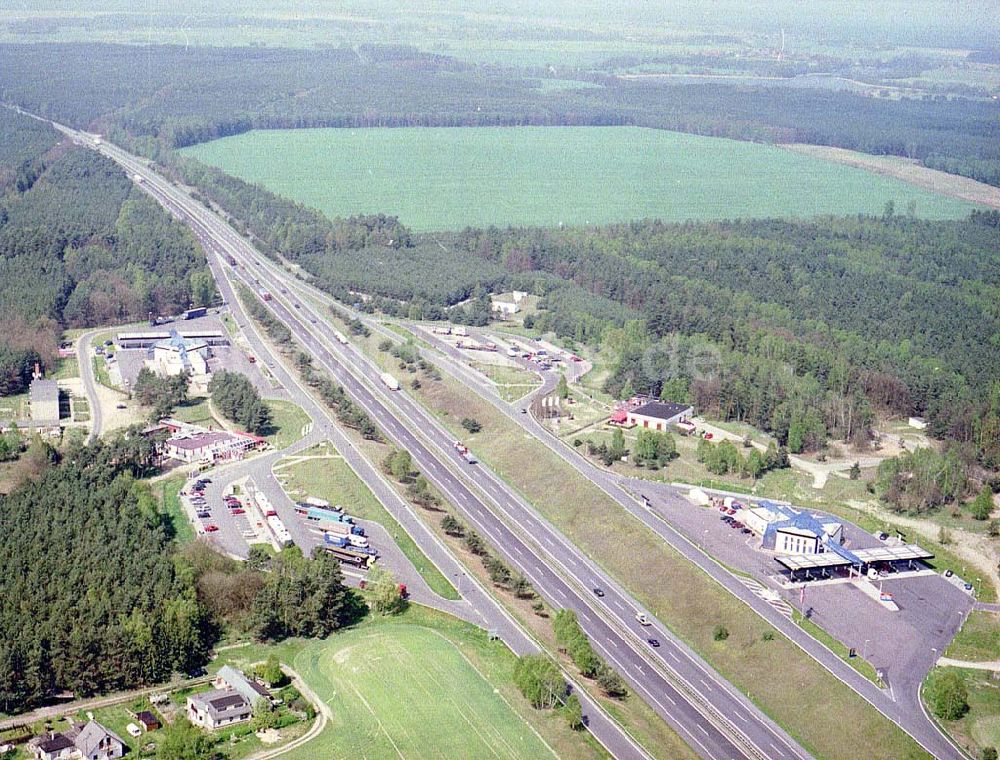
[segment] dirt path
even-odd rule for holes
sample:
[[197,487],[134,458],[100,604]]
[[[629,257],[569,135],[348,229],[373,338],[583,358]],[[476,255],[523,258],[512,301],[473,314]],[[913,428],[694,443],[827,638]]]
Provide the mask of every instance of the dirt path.
[[924,167],[914,160],[893,156],[876,156],[839,148],[804,144],[782,144],[782,148],[808,156],[841,163],[882,175],[892,177],[933,192],[1000,209],[1000,188],[957,175]]
[[940,657],[936,664],[940,666],[949,666],[997,672],[1000,672],[1000,661],[980,662],[975,662],[962,660],[958,660],[946,657]]

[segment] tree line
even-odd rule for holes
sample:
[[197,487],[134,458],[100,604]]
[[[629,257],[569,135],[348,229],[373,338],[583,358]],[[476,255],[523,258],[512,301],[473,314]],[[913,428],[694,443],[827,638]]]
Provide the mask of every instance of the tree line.
[[212,402],[226,418],[238,424],[246,431],[259,435],[264,435],[271,431],[273,422],[271,409],[260,396],[256,388],[243,373],[220,370],[213,374],[209,386]]
[[145,319],[149,314],[175,314],[192,305],[203,305],[215,297],[203,257],[190,233],[135,187],[113,162],[91,151],[58,143],[57,132],[29,117],[0,108],[0,126],[5,136],[0,154],[0,226],[0,394],[20,392],[30,379],[30,369],[36,361],[51,370],[62,329]]
[[409,48],[388,50],[386,55],[347,49],[306,50],[149,46],[142,48],[143,66],[135,66],[136,47],[90,44],[0,45],[0,98],[83,128],[100,120],[115,141],[131,141],[153,158],[166,148],[179,147],[255,129],[325,127],[635,125],[752,141],[817,143],[873,153],[906,156],[949,166],[984,182],[994,179],[1000,147],[992,137],[999,118],[993,103],[963,98],[881,99],[835,90],[708,83],[681,84],[604,76],[590,77],[601,86],[543,93],[537,86],[536,72],[526,68],[477,65]]

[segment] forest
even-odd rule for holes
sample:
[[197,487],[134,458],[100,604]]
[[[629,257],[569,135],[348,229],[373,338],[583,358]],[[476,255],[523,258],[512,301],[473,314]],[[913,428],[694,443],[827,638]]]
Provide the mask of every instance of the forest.
[[294,546],[276,556],[252,554],[250,563],[239,563],[199,541],[180,549],[174,541],[173,519],[163,512],[145,478],[156,473],[156,443],[133,430],[89,445],[72,445],[59,453],[37,440],[32,449],[44,449],[39,471],[0,499],[0,658],[0,713],[16,713],[43,703],[55,693],[68,689],[79,697],[154,684],[204,664],[221,632],[232,627],[264,641],[292,636],[323,636],[362,617],[367,611],[361,597],[343,585],[339,564],[326,554],[308,561]]
[[80,696],[155,683],[204,663],[216,633],[207,611],[197,600],[193,582],[178,572],[171,558],[172,527],[143,478],[153,472],[154,443],[135,435],[68,451],[62,460],[50,450],[51,463],[37,478],[27,479],[7,496],[0,496],[0,643],[0,711],[12,713],[39,703],[56,690],[70,690]]
[[241,426],[244,431],[260,435],[268,433],[272,428],[272,412],[249,379],[243,373],[220,370],[213,374],[209,386],[212,403],[225,417]]
[[163,159],[166,170],[218,201],[269,256],[279,255],[302,265],[320,287],[347,303],[356,303],[358,291],[372,297],[357,306],[405,317],[482,324],[489,319],[487,293],[517,288],[542,296],[540,313],[530,316],[525,325],[609,350],[614,359],[606,390],[619,397],[633,391],[679,395],[715,417],[749,422],[772,433],[796,452],[821,447],[830,436],[865,446],[870,423],[879,414],[925,414],[935,435],[970,444],[980,462],[1000,462],[1000,442],[985,404],[992,384],[1000,374],[997,345],[1000,328],[1000,223],[996,212],[977,212],[960,221],[924,221],[888,204],[882,216],[670,224],[652,220],[594,228],[464,230],[457,233],[409,234],[394,219],[378,218],[393,229],[394,246],[343,232],[364,219],[335,220],[175,154]]
[[353,49],[302,50],[161,46],[137,47],[89,44],[0,45],[0,99],[78,127],[104,130],[111,138],[155,158],[164,147],[180,147],[257,128],[530,125],[635,125],[764,142],[804,142],[920,159],[935,167],[947,167],[984,182],[995,181],[1000,148],[995,138],[1000,119],[995,103],[963,98],[879,99],[842,91],[721,84],[675,84],[601,76],[596,87],[543,92],[529,70],[470,63],[405,47]]
[[138,321],[153,314],[174,314],[214,297],[215,291],[202,254],[190,233],[131,183],[111,161],[90,151],[60,142],[54,130],[29,117],[0,108],[0,125],[5,131],[0,154],[0,178],[7,177],[0,204],[0,394],[21,391],[35,361],[51,367],[63,328]]

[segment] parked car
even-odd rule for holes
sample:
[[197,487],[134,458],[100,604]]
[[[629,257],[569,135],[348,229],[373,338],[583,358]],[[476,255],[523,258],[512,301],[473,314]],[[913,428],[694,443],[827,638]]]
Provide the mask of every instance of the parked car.
[[198,518],[205,519],[210,517],[210,512],[206,511],[202,510],[204,511],[198,511],[197,514]]
[[122,403],[118,403],[120,404],[116,404],[116,409],[122,410],[127,409],[127,405]]
[[218,531],[218,527],[213,524],[209,524],[204,527],[205,532],[209,533],[216,532]]
[[245,514],[245,510],[241,508],[236,508],[232,510],[232,514],[234,515],[238,515]]

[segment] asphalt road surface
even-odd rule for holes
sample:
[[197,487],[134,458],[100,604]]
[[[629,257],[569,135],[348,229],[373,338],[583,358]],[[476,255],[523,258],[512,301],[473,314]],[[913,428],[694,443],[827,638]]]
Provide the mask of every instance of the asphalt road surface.
[[[323,430],[335,443],[355,470],[391,510],[431,560],[455,582],[460,592],[483,618],[485,627],[505,641],[516,654],[540,651],[537,645],[475,578],[468,575],[447,548],[414,516],[409,521],[404,514],[409,505],[403,505],[403,512],[396,512],[398,496],[379,487],[379,478],[371,464],[357,453],[347,438],[336,426],[327,410],[320,410],[324,421]],[[61,130],[118,162],[132,175],[142,175],[144,188],[172,213],[190,226],[209,255],[210,265],[225,299],[235,306],[238,302],[226,276],[220,272],[225,265],[219,261],[233,243],[220,243],[231,229],[217,217],[170,186],[168,182],[150,171],[146,164],[117,149],[104,145],[96,146],[83,134],[56,125]],[[609,752],[619,759],[648,756],[626,732],[584,692],[578,691],[588,728]],[[318,407],[291,376],[289,371],[272,357],[268,364],[269,368],[291,392],[292,399],[310,413]],[[271,357],[270,352],[241,311],[240,320],[247,330],[252,349],[261,357]],[[744,752],[703,752],[704,757],[744,757]]]

